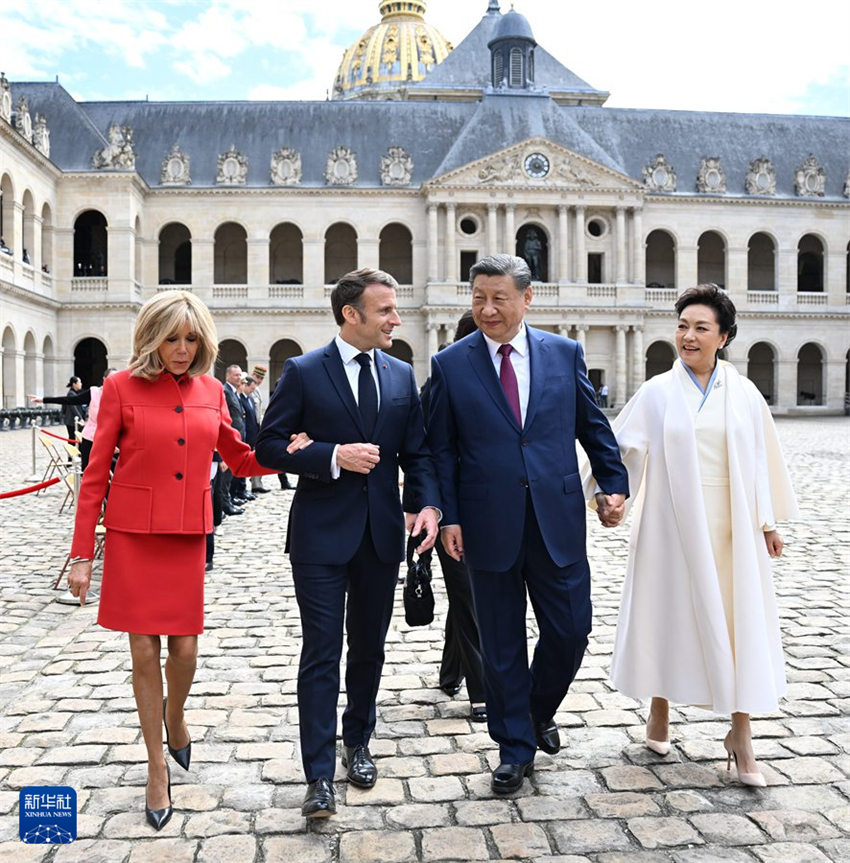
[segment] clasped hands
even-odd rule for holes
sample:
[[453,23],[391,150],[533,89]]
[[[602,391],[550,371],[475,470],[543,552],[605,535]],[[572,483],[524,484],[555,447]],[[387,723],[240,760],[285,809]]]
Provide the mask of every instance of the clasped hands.
[[[380,447],[374,444],[362,442],[339,445],[336,450],[336,460],[339,467],[349,471],[368,475],[380,461]],[[287,446],[287,453],[293,454],[310,446],[314,442],[304,431],[290,435],[290,442]]]
[[597,514],[601,524],[605,527],[616,527],[621,521],[625,512],[625,503],[626,497],[622,494],[616,494],[608,495],[602,492],[598,492],[595,496],[597,507]]

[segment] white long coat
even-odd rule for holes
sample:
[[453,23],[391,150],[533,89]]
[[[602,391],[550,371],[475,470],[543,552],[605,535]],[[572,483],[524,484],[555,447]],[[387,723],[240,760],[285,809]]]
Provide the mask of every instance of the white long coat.
[[[763,530],[796,515],[796,502],[769,410],[754,385],[723,361],[717,379],[726,381],[724,390],[731,507],[734,652],[730,640],[709,534],[700,482],[700,469],[692,410],[685,397],[685,387],[694,387],[680,361],[668,372],[646,381],[612,424],[627,468],[634,516],[628,562],[610,675],[618,690],[635,698],[664,697],[672,701],[708,707],[720,712],[774,712],[786,685],[775,597]],[[585,487],[589,496],[595,490],[590,480]]]

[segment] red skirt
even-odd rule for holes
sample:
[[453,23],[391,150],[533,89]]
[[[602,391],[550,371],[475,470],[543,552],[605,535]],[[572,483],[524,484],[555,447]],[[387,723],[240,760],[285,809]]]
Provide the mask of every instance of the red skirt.
[[98,622],[104,628],[140,634],[161,635],[193,635],[202,633],[204,626],[204,586],[206,539],[203,534],[139,534],[108,530],[106,536]]

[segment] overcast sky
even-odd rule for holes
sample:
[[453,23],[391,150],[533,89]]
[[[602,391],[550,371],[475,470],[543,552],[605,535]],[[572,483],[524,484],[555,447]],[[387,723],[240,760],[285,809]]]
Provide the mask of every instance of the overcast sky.
[[[0,68],[11,81],[56,79],[78,100],[169,100],[326,99],[344,50],[379,20],[379,0],[200,0],[0,0]],[[801,5],[762,0],[672,0],[587,2],[576,0],[514,0],[514,9],[527,17],[538,42],[570,69],[597,89],[610,91],[609,106],[625,107],[850,116],[850,2],[846,0],[809,0]],[[426,18],[456,46],[487,11],[487,0],[428,0]],[[510,10],[510,0],[501,0],[502,12]]]

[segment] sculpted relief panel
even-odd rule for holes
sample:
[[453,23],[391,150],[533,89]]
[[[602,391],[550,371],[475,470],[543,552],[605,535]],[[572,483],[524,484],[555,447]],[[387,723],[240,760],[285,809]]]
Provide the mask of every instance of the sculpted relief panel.
[[301,156],[299,152],[291,148],[284,147],[271,155],[270,177],[272,184],[286,186],[297,185],[301,184],[302,174]]
[[337,185],[346,186],[355,184],[358,177],[358,171],[356,157],[350,148],[342,146],[337,146],[329,153],[325,173],[325,180],[328,185]]
[[696,185],[697,191],[705,193],[721,194],[726,192],[727,188],[726,183],[726,177],[721,164],[721,159],[718,157],[702,157],[697,176]]
[[813,154],[809,154],[804,163],[799,166],[795,173],[795,184],[798,195],[810,197],[823,197],[825,192],[825,171]]
[[410,184],[412,176],[413,164],[412,157],[401,147],[389,147],[386,154],[381,157],[380,171],[382,184],[386,186],[405,186]]
[[220,185],[242,185],[246,184],[248,166],[247,157],[236,149],[235,144],[230,147],[228,151],[218,156],[217,165],[217,174],[216,183]]
[[191,183],[190,174],[190,160],[189,156],[181,151],[179,145],[175,144],[169,153],[162,162],[160,184],[173,186],[178,185],[187,185]]
[[676,172],[663,154],[657,154],[643,169],[643,176],[646,187],[652,191],[671,192],[676,192]]
[[770,160],[764,156],[752,161],[749,166],[746,181],[746,193],[753,195],[774,195],[776,190],[776,171]]

